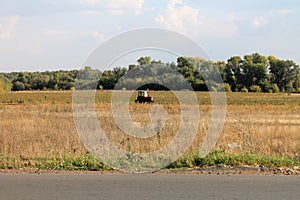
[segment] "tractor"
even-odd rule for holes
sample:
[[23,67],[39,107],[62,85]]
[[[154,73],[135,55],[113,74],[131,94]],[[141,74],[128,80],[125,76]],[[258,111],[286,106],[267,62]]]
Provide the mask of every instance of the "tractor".
[[138,93],[138,95],[135,100],[136,103],[152,103],[154,102],[153,97],[149,96],[148,92],[143,90],[139,90]]

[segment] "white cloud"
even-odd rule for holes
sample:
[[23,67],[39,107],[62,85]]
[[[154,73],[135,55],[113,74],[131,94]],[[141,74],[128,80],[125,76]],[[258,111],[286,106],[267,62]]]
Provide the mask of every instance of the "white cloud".
[[184,4],[181,0],[171,0],[167,6],[166,10],[161,14],[158,15],[155,19],[155,21],[169,29],[175,30],[195,36],[195,35],[202,36],[219,36],[226,37],[236,35],[238,31],[236,26],[229,20],[225,23],[217,20],[211,17],[200,16],[200,10]]
[[100,42],[106,41],[104,40],[106,39],[104,34],[100,32],[96,31],[92,32],[92,37],[95,38]]
[[43,30],[42,29],[40,36],[39,36],[43,42],[44,43],[45,41],[49,41],[50,43],[54,41],[55,43],[59,43],[60,45],[69,43],[70,42],[76,37],[74,33],[65,30],[55,29],[51,29],[47,28]]
[[80,14],[87,15],[94,15],[102,13],[100,11],[92,10],[83,10],[85,11],[80,11]]
[[193,25],[196,26],[199,22],[199,10],[186,5],[182,5],[182,1],[178,0],[172,0],[167,6],[166,12],[163,14],[158,15],[155,19],[160,24],[164,25],[169,29],[174,29],[183,32],[185,32],[187,24],[189,26]]
[[6,17],[0,18],[0,39],[6,39],[11,38],[16,25],[20,18],[19,16],[8,16],[10,17]]
[[271,16],[279,16],[277,15],[281,16],[285,16],[294,12],[294,10],[290,9],[280,9],[278,10],[271,10],[267,13]]
[[254,28],[258,28],[264,26],[268,24],[268,20],[266,18],[262,17],[255,17],[255,18],[251,20],[251,24]]
[[289,14],[293,12],[293,10],[289,9],[281,9],[283,10],[278,10],[277,13],[281,15],[285,15]]
[[182,0],[171,0],[170,3],[171,6],[176,6],[176,4],[182,4]]
[[83,4],[94,5],[99,1],[97,0],[81,0],[81,1]]
[[69,36],[70,33],[66,31],[62,30],[54,29],[48,29],[44,30],[45,35],[53,37],[65,37]]
[[88,6],[95,7],[100,7],[105,8],[105,11],[111,14],[122,15],[120,14],[132,13],[136,15],[139,15],[143,9],[144,0],[80,0],[81,3]]
[[236,14],[237,13],[229,13],[227,16],[228,21],[233,22],[241,22],[245,20],[245,18]]

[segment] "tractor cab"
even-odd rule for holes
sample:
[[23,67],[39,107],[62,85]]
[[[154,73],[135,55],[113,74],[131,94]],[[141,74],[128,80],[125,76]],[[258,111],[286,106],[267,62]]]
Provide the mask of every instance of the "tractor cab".
[[148,97],[148,92],[147,91],[139,90],[138,93],[138,97]]
[[140,90],[139,89],[138,94],[135,100],[136,103],[152,103],[154,102],[153,97],[149,96],[148,91]]

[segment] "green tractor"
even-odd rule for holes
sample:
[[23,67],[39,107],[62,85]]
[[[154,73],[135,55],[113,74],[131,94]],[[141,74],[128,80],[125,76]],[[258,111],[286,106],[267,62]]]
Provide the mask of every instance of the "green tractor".
[[153,97],[149,96],[148,91],[140,90],[138,91],[138,95],[135,100],[136,103],[153,103],[154,101]]

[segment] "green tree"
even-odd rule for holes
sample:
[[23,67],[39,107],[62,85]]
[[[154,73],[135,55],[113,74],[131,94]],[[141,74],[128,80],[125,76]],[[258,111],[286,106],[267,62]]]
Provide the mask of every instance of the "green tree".
[[128,68],[128,70],[135,69],[133,68],[138,67],[134,64],[130,64]]
[[241,70],[241,74],[240,79],[241,84],[249,89],[253,85],[264,87],[265,81],[267,77],[268,62],[267,58],[257,53],[255,53],[251,55],[246,55],[244,56],[244,60],[240,66]]
[[280,60],[273,56],[269,57],[271,78],[272,83],[277,84],[281,91],[284,91],[291,92],[289,91],[297,88],[293,88],[298,86],[299,74],[299,67],[297,64],[290,60]]
[[137,62],[140,66],[143,65],[147,65],[151,63],[151,57],[147,56],[143,57],[140,57],[137,61]]
[[240,81],[242,77],[241,70],[241,66],[243,62],[243,60],[238,56],[234,56],[230,58],[229,58],[226,65],[224,69],[224,82],[228,83],[231,87],[233,91],[237,91],[241,89],[242,89],[241,81]]
[[111,70],[108,70],[104,71],[99,82],[99,85],[102,85],[104,89],[114,89],[116,80],[114,72]]
[[226,63],[225,61],[217,61],[215,64],[217,67],[223,81],[225,81],[226,75],[225,73]]
[[113,77],[111,78],[114,78],[114,82],[117,83],[120,78],[126,74],[127,70],[127,68],[123,67],[124,68],[119,67],[115,67],[113,70]]
[[26,89],[25,86],[25,84],[23,82],[17,81],[15,82],[14,82],[12,90],[15,91],[21,91]]
[[177,58],[177,71],[183,75],[184,77],[188,82],[192,83],[196,81],[196,77],[194,77],[198,75],[198,72],[196,67],[193,63],[193,58],[187,57],[181,57]]

